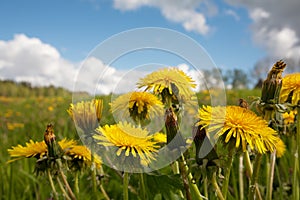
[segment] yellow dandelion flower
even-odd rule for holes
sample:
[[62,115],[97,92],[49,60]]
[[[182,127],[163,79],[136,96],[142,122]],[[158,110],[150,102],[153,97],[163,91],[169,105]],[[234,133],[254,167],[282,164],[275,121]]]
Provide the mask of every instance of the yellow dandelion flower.
[[282,115],[284,122],[285,125],[293,124],[295,119],[295,117],[297,113],[296,109],[295,111],[286,112],[282,114]]
[[155,141],[157,141],[159,143],[166,143],[167,142],[167,138],[166,134],[162,133],[157,133],[153,135],[154,142]]
[[92,99],[94,100],[86,101],[82,101],[75,104],[71,104],[68,110],[67,111],[78,127],[80,127],[83,131],[88,132],[94,130],[97,126],[98,128],[98,124],[101,119],[102,115],[103,103],[102,99]]
[[[46,144],[45,141],[37,142],[32,141],[34,140],[30,140],[25,146],[19,145],[7,150],[11,157],[15,157],[16,159],[8,161],[8,162],[12,162],[19,159],[24,158],[28,158],[32,157],[41,158],[47,155],[48,149]],[[64,139],[58,142],[58,143],[62,150],[66,152],[77,144],[74,140],[70,140]]]
[[11,122],[7,122],[6,125],[7,125],[7,129],[9,130],[13,130],[17,128],[24,128],[24,124],[23,123]]
[[113,113],[123,113],[123,117],[127,117],[131,116],[134,120],[142,120],[149,119],[155,116],[163,115],[164,111],[162,102],[154,95],[146,92],[131,92],[120,96],[111,103],[111,109]]
[[[73,146],[68,150],[65,153],[65,154],[77,159],[81,160],[82,161],[88,165],[92,165],[92,156],[91,152],[86,146],[76,145],[74,146]],[[99,167],[100,169],[102,163],[100,157],[94,154],[93,157],[93,161],[98,169]]]
[[276,144],[276,153],[277,157],[282,157],[285,152],[286,148],[286,147],[283,141],[282,140],[278,140],[278,142]]
[[135,127],[129,123],[125,122],[119,122],[118,124],[112,125],[106,125],[102,128],[100,127],[96,129],[99,133],[99,135],[94,135],[94,139],[99,140],[98,144],[109,147],[117,147],[116,156],[120,156],[122,151],[127,158],[130,154],[135,158],[139,158],[142,165],[146,165],[150,164],[151,160],[155,160],[154,154],[157,152],[159,147],[158,142],[153,139],[153,135],[149,135],[148,130]]
[[11,162],[25,157],[27,158],[32,157],[41,158],[47,154],[47,146],[44,141],[40,142],[35,142],[32,140],[30,140],[27,144],[26,142],[26,146],[19,145],[11,148],[12,149],[8,149],[8,153],[9,153],[11,157],[16,157],[16,159],[8,161]]
[[71,148],[73,148],[76,144],[77,146],[77,142],[74,140],[67,140],[66,138],[62,139],[64,140],[58,141],[58,143],[62,150],[66,151]]
[[145,91],[153,89],[154,94],[162,94],[167,88],[167,92],[171,95],[175,95],[177,99],[190,99],[193,95],[194,94],[192,90],[192,88],[196,88],[196,84],[194,84],[194,80],[179,69],[174,67],[169,67],[171,68],[164,68],[147,75],[147,76],[141,79],[137,84],[139,88],[146,87]]
[[281,90],[280,97],[281,102],[289,101],[294,105],[296,105],[300,99],[300,73],[295,73],[293,74],[289,74],[284,77],[282,81],[282,86]]
[[268,125],[266,121],[259,117],[253,112],[249,110],[242,108],[238,106],[217,107],[203,106],[203,108],[199,110],[199,115],[198,113],[199,121],[196,126],[200,125],[204,128],[207,128],[208,132],[214,132],[216,137],[220,137],[224,138],[225,143],[231,142],[235,143],[235,147],[239,148],[241,143],[242,151],[246,151],[247,144],[252,149],[256,149],[260,153],[273,152],[276,148],[276,144],[281,140],[278,136],[276,131],[268,127]]

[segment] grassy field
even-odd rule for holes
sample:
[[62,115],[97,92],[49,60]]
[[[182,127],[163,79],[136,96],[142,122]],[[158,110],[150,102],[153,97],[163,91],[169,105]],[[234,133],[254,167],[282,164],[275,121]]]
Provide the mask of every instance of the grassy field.
[[[7,165],[7,162],[10,158],[7,149],[19,144],[23,145],[31,139],[35,141],[42,141],[45,128],[48,123],[54,124],[56,137],[59,140],[66,138],[78,140],[78,136],[73,122],[66,111],[73,98],[69,95],[56,97],[10,97],[0,96],[0,199],[22,199],[26,200],[35,199],[49,199],[53,195],[46,176],[36,176],[34,172],[35,158],[19,160]],[[291,150],[293,144],[293,138],[283,137],[287,147],[287,153],[281,158],[276,161],[274,180],[273,199],[287,199],[291,197],[291,176],[293,172],[293,156]],[[109,168],[104,166],[105,176],[101,178],[104,188],[111,199],[122,199],[122,178],[120,174]],[[95,199],[95,196],[92,192],[91,177],[91,171],[88,169],[81,172],[79,176],[79,185],[80,191],[78,199]],[[249,102],[260,95],[260,90],[227,90],[227,105],[237,105],[239,98],[247,99]],[[239,158],[236,156],[231,173],[229,188],[231,195],[227,199],[241,199],[239,192],[238,175],[239,171]],[[260,188],[263,194],[266,190],[266,175],[268,167],[267,165],[269,157],[264,155],[262,162],[261,175],[259,177]],[[106,124],[113,124],[114,122],[109,110],[110,96],[101,96],[104,100],[103,118],[101,123]],[[130,177],[129,199],[136,199],[137,188],[139,188],[136,175]],[[201,104],[210,105],[210,96],[206,93],[198,93],[198,99]],[[208,190],[208,196],[212,199],[216,199],[215,193],[213,189],[205,189],[202,181],[198,183],[202,194]],[[176,183],[170,181],[167,177],[163,177],[159,180],[165,183],[167,188],[172,189]],[[160,182],[149,175],[148,180],[153,182],[152,187],[159,187]],[[244,178],[244,190],[246,191],[249,186],[247,183],[248,175],[245,171]],[[71,187],[73,187],[74,179],[66,171]],[[194,149],[192,148],[188,151],[190,159],[194,158]],[[96,198],[101,199],[105,199],[104,195],[99,191]],[[162,174],[168,174],[171,169],[161,169]],[[161,195],[157,194],[154,199],[164,199]],[[192,168],[193,174],[198,168]]]

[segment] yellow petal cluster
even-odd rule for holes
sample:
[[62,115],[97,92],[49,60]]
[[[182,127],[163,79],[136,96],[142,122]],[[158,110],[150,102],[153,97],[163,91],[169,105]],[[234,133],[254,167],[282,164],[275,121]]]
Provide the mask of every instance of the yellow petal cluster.
[[208,132],[213,132],[217,138],[223,138],[225,143],[227,143],[230,141],[235,143],[235,147],[239,148],[241,144],[243,151],[246,151],[246,147],[248,146],[252,149],[256,149],[260,153],[272,152],[276,149],[278,144],[281,144],[280,148],[280,155],[282,155],[285,149],[284,144],[278,136],[277,132],[269,127],[268,126],[267,122],[258,116],[253,112],[244,108],[237,106],[219,106],[215,107],[207,106],[203,106],[203,108],[199,109],[198,115],[199,121],[196,125],[200,125],[204,128],[207,128]]
[[161,115],[164,113],[163,106],[162,102],[154,95],[150,93],[146,92],[129,92],[116,98],[111,104],[111,109],[113,113],[119,112],[123,113],[123,117],[127,117],[132,116],[133,118],[148,119],[152,118],[152,117]]
[[282,81],[282,86],[281,90],[280,97],[281,102],[285,102],[289,97],[289,95],[293,95],[291,97],[291,102],[293,105],[297,105],[297,104],[300,99],[300,73],[292,73],[294,74],[289,74],[284,77]]
[[70,116],[76,124],[79,127],[83,130],[87,132],[93,130],[97,127],[98,127],[98,122],[101,120],[103,107],[103,100],[101,99],[92,99],[94,100],[86,101],[82,101],[74,104],[72,103],[67,111]]
[[174,67],[169,67],[171,68],[164,68],[151,73],[146,76],[140,80],[137,84],[138,88],[146,87],[145,91],[152,90],[153,90],[154,94],[160,94],[162,93],[164,89],[168,89],[169,92],[172,96],[173,94],[178,95],[177,99],[181,98],[184,99],[190,99],[193,95],[194,94],[192,90],[192,88],[196,88],[196,85],[192,79],[192,78],[186,75],[183,71],[179,69]]
[[99,139],[98,144],[105,146],[119,147],[115,155],[120,156],[122,151],[126,157],[131,155],[136,158],[138,157],[142,165],[147,165],[152,161],[150,160],[155,160],[154,154],[158,151],[159,145],[158,146],[159,141],[154,139],[154,136],[149,134],[147,130],[133,126],[132,124],[125,122],[119,122],[118,124],[112,125],[105,125],[104,127],[100,127],[96,129],[100,134],[92,136],[98,141]]

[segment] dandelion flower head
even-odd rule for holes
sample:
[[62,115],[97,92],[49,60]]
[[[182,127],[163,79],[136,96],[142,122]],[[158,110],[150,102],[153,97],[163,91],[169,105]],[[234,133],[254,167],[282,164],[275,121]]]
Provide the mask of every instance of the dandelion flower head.
[[108,147],[117,147],[116,156],[120,156],[122,152],[126,157],[131,155],[135,158],[139,158],[141,164],[146,166],[153,160],[155,160],[155,154],[160,146],[158,145],[159,141],[154,139],[154,136],[149,134],[146,129],[138,128],[129,123],[125,122],[119,122],[118,124],[112,125],[105,125],[104,127],[100,127],[95,130],[99,132],[99,135],[92,136],[98,141],[99,139],[98,144]]
[[85,131],[89,131],[93,130],[97,127],[99,122],[101,119],[102,115],[103,103],[102,99],[95,99],[87,101],[82,101],[74,104],[72,103],[67,111],[70,116],[74,121],[78,127]]
[[[204,128],[207,128],[208,132],[213,132],[217,138],[219,137],[223,138],[224,142],[227,143],[232,142],[236,148],[240,148],[240,143],[243,151],[246,151],[247,144],[252,149],[256,149],[260,153],[273,152],[276,148],[276,144],[278,144],[280,140],[278,136],[276,131],[268,127],[267,122],[261,118],[251,111],[241,107],[237,106],[229,106],[223,107],[219,106],[215,107],[207,106],[203,106],[199,111],[198,115],[199,121],[196,125],[200,125]],[[281,149],[281,153],[285,151]]]
[[300,99],[300,73],[292,73],[294,74],[289,74],[284,77],[282,81],[282,86],[280,96],[281,102],[284,102],[288,100],[291,94],[291,102],[293,105],[297,105],[297,104]]
[[163,105],[161,101],[154,95],[150,93],[146,92],[129,92],[116,98],[111,104],[111,109],[113,113],[122,113],[124,118],[125,117],[129,117],[130,116],[135,120],[139,119],[140,120],[150,119],[154,117],[154,116],[158,116],[163,115]]
[[161,94],[167,89],[169,94],[172,95],[179,96],[176,98],[189,99],[192,97],[193,93],[192,88],[196,88],[196,85],[192,79],[192,78],[186,75],[183,71],[179,69],[174,67],[169,67],[171,68],[164,68],[147,75],[147,76],[139,80],[138,84],[137,84],[139,88],[146,87],[145,91],[153,89],[154,94]]

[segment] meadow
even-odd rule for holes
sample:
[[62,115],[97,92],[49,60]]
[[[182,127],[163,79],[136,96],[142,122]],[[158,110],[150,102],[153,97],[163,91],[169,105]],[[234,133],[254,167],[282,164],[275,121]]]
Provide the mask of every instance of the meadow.
[[[36,141],[43,141],[46,127],[49,123],[54,125],[56,140],[61,140],[65,138],[73,139],[81,143],[74,123],[67,111],[72,103],[72,94],[66,93],[62,95],[15,95],[0,96],[0,191],[0,199],[22,199],[26,200],[37,199],[47,199],[56,198],[45,174],[37,174],[35,170],[36,159],[32,157],[18,160],[8,163],[11,158],[7,150],[19,144],[23,146],[31,140]],[[188,168],[185,175],[192,174],[194,183],[204,199],[222,199],[222,195],[218,193],[218,187],[225,184],[225,178],[229,179],[225,199],[248,199],[248,191],[250,187],[251,176],[244,157],[242,153],[234,155],[232,165],[229,169],[230,173],[227,178],[225,165],[229,165],[228,150],[218,153],[220,162],[214,166],[200,166],[195,161],[195,145],[193,144],[184,154]],[[188,184],[184,182],[185,178],[173,172],[172,167],[166,167],[161,170],[144,175],[144,185],[140,185],[140,178],[138,174],[131,174],[128,183],[129,199],[194,199],[199,198],[191,186],[191,196],[180,195],[179,191],[185,191]],[[82,168],[78,173],[79,183],[75,183],[74,172],[66,168],[64,172],[73,191],[77,186],[76,199],[122,199],[124,194],[124,174],[107,166],[103,165],[101,170],[96,172],[96,191],[93,187],[93,170],[88,167]],[[298,199],[294,185],[299,177],[295,176],[295,159],[294,155],[295,135],[280,135],[286,146],[286,150],[283,156],[276,159],[273,178],[272,199]],[[238,105],[241,98],[247,100],[251,109],[255,110],[255,104],[250,104],[262,95],[261,89],[243,89],[239,90],[226,90],[227,105]],[[261,157],[260,172],[257,177],[258,188],[262,199],[266,199],[270,165],[270,153]],[[115,123],[110,110],[111,95],[96,97],[103,100],[101,126]],[[199,106],[210,105],[210,95],[207,91],[197,93]],[[249,162],[254,163],[255,154],[249,154]],[[59,199],[68,199],[63,193],[58,191]],[[217,175],[217,183],[211,180],[214,175]],[[45,90],[43,94],[49,94]]]

